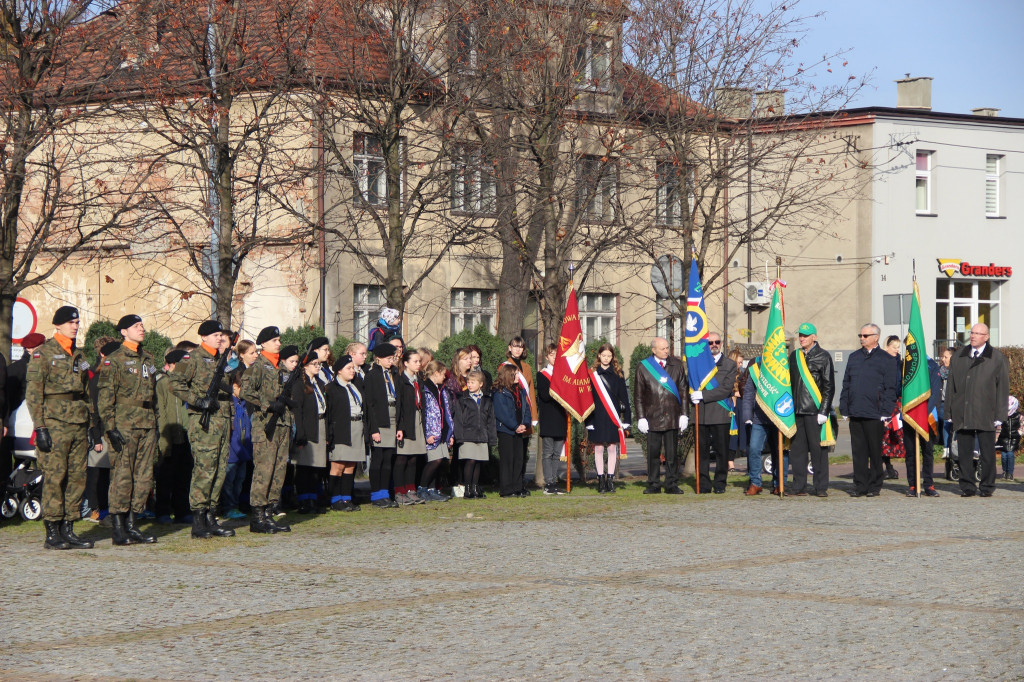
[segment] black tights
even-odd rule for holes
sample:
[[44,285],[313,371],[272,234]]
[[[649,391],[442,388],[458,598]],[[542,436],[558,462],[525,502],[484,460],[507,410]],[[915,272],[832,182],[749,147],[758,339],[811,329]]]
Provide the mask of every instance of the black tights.
[[424,488],[433,488],[438,471],[444,459],[439,459],[432,462],[428,462],[425,466],[423,471],[421,481]]
[[464,462],[463,473],[463,484],[469,486],[476,486],[479,484],[479,480],[481,468],[476,460],[467,460]]
[[396,491],[399,489],[415,488],[416,460],[417,455],[405,455],[397,454],[394,459],[394,463],[392,473]]
[[392,470],[392,460],[395,459],[395,448],[386,448],[372,447],[371,452],[369,475],[370,488],[371,492],[375,492],[388,489],[390,483]]

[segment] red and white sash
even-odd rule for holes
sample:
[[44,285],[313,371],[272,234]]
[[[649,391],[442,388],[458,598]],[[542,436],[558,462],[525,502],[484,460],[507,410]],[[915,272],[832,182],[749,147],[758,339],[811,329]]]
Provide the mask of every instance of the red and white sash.
[[626,441],[624,427],[620,416],[608,391],[608,388],[603,379],[592,370],[590,370],[592,385],[596,388],[599,398],[607,413],[614,421],[619,433],[620,456],[626,456]]
[[526,378],[515,363],[511,360],[507,360],[503,363],[517,368],[516,378],[526,395],[526,402],[530,409],[531,415],[532,417],[532,400],[530,394],[530,387]]
[[[567,433],[566,438],[563,442],[563,448],[560,457],[560,461],[567,461],[568,457],[569,441],[572,432],[567,428]],[[553,377],[553,367],[548,366],[542,369],[541,368],[541,373],[551,381]]]

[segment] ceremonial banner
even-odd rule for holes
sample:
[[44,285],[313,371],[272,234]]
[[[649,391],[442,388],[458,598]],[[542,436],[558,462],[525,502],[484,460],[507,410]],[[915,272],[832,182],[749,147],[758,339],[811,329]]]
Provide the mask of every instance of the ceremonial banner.
[[702,287],[699,276],[696,259],[692,259],[689,280],[684,335],[685,340],[684,351],[687,368],[688,381],[691,391],[701,391],[705,388],[714,388],[718,385],[714,380],[717,368],[709,348],[708,339],[709,332]]
[[924,340],[923,324],[921,319],[918,287],[915,280],[913,297],[911,303],[908,331],[905,340],[906,351],[903,366],[902,401],[902,413],[904,422],[911,425],[918,434],[927,439],[929,434],[928,400],[930,396],[930,382],[928,374],[928,363]]
[[756,402],[785,437],[792,438],[796,433],[794,405],[784,326],[784,311],[782,293],[783,284],[777,280],[772,284],[774,289],[759,372],[752,372],[757,388]]
[[575,290],[571,284],[558,343],[558,349],[552,372],[550,395],[565,408],[569,415],[582,423],[593,410],[594,404],[590,377],[586,362],[586,358]]

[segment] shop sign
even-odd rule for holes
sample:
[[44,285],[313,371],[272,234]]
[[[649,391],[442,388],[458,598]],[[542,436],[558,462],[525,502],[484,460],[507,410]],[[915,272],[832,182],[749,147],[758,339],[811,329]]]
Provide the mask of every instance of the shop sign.
[[998,266],[993,263],[986,265],[977,265],[958,259],[948,259],[938,258],[938,264],[939,270],[951,278],[958,274],[964,277],[983,277],[1008,278],[1012,276],[1012,266]]

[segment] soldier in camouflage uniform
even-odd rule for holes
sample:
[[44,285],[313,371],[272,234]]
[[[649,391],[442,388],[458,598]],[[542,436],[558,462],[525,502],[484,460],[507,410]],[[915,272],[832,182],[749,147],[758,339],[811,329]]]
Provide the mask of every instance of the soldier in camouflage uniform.
[[[207,395],[217,368],[224,334],[221,324],[214,319],[201,324],[198,331],[202,344],[182,359],[168,378],[172,392],[189,406],[188,434],[194,461],[189,501],[193,516],[192,538],[224,537],[233,536],[235,531],[219,526],[212,507],[219,498],[226,474],[231,424],[232,394],[230,387],[222,379],[215,399],[210,400]],[[208,428],[203,429],[200,418],[206,412],[210,413]]]
[[85,487],[90,412],[87,390],[89,364],[75,343],[80,323],[79,313],[75,307],[63,306],[55,312],[52,322],[56,328],[54,337],[33,350],[26,374],[26,402],[35,427],[38,462],[44,474],[42,498],[44,524],[46,531],[45,549],[92,548],[94,543],[80,539],[73,533],[73,522],[81,518],[81,503]]
[[155,537],[138,529],[136,516],[144,511],[152,486],[157,434],[156,427],[155,363],[153,355],[140,347],[146,333],[142,320],[138,315],[127,315],[118,320],[117,329],[124,339],[119,348],[103,359],[99,376],[98,409],[110,446],[111,469],[109,491],[109,509],[114,545],[156,543]]
[[[243,374],[240,396],[252,410],[253,469],[250,496],[252,511],[250,531],[256,533],[273,533],[290,530],[289,526],[275,521],[272,513],[268,513],[269,504],[280,494],[287,469],[292,418],[287,406],[288,396],[282,396],[282,374],[283,368],[279,369],[280,333],[279,328],[271,326],[261,330],[256,341],[261,347],[261,354]],[[276,415],[276,423],[272,438],[267,435],[267,426]]]

